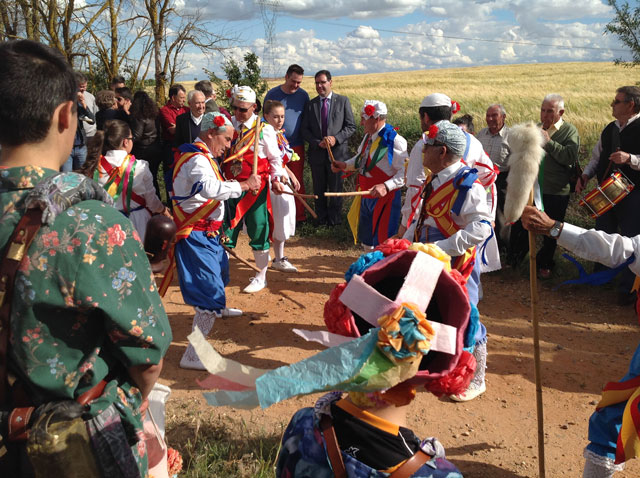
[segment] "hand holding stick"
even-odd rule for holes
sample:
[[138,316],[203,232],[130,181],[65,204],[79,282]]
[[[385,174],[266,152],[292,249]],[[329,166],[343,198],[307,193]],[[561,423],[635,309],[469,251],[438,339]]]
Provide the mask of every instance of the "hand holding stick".
[[325,136],[324,140],[327,150],[329,158],[331,163],[335,163],[336,161],[333,155],[330,143],[328,138],[326,137]]

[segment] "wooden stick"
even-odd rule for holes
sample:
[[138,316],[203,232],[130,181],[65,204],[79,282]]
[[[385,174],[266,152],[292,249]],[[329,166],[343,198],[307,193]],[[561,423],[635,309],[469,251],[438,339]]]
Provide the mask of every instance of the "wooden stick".
[[[254,146],[253,144],[254,149],[252,169],[252,174],[257,175],[258,167],[258,153],[259,137],[261,120],[259,116],[256,119]],[[259,190],[252,190],[253,195],[257,195]]]
[[259,269],[254,265],[250,263],[244,259],[238,256],[236,252],[232,249],[228,247],[223,244],[222,247],[232,256],[239,261],[257,272],[261,272],[261,270]]
[[[534,232],[529,231],[530,281],[530,287],[531,313],[533,330],[534,362],[536,393],[537,423],[538,425],[538,451],[539,473],[539,478],[545,478],[545,462],[544,439],[544,422],[542,393],[541,376],[541,364],[539,338],[539,324],[538,301],[537,276],[536,253],[536,237]],[[533,206],[533,189],[530,194],[528,204]]]
[[294,196],[299,198],[318,199],[317,195],[308,194],[304,194],[298,193],[294,191],[283,191],[282,194],[285,194]]
[[362,191],[342,192],[324,192],[325,196],[332,197],[340,197],[359,196],[363,196],[371,194],[371,190],[366,190]]
[[331,163],[335,163],[336,161],[333,155],[330,144],[329,145],[328,137],[324,137],[323,139],[324,139],[327,150],[329,157]]
[[282,193],[287,194],[291,194],[299,198],[299,200],[305,208],[312,216],[315,219],[319,218],[313,209],[303,198],[304,197],[312,197],[317,199],[317,196],[313,195],[304,195],[297,193],[295,193],[290,185],[288,185],[292,192],[285,191]]

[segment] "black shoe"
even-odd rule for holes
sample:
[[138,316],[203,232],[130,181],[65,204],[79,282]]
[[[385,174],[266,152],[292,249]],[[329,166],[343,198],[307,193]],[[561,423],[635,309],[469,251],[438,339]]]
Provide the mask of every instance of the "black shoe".
[[619,292],[617,298],[617,305],[622,306],[628,306],[635,303],[637,298],[636,293],[634,292],[626,293],[628,292]]

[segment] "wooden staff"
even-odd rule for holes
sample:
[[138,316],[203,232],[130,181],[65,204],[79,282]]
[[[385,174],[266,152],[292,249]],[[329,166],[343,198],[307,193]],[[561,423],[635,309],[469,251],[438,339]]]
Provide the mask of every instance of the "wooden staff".
[[312,216],[315,219],[319,218],[318,217],[314,210],[307,203],[303,198],[306,197],[317,199],[317,195],[305,195],[294,192],[290,185],[288,183],[287,185],[290,189],[291,187],[291,192],[287,191],[283,191],[283,194],[289,194],[299,198],[299,200],[305,208]]
[[[539,339],[539,317],[538,302],[539,298],[537,285],[536,242],[536,234],[530,230],[528,234],[529,240],[530,285],[530,292],[531,310],[533,334],[534,356],[534,366],[536,393],[537,423],[538,427],[539,477],[544,478],[545,474],[544,422],[542,386],[541,383],[541,363]],[[528,205],[532,206],[534,203],[534,192],[532,189],[529,196]]]
[[[252,169],[252,173],[257,176],[258,168],[258,149],[259,141],[260,125],[261,121],[258,116],[256,120],[255,132],[254,145],[253,144],[254,150]],[[258,195],[258,190],[254,190],[251,192],[255,195]]]
[[249,267],[257,272],[261,272],[261,270],[259,269],[254,265],[250,263],[244,259],[238,256],[236,252],[232,249],[222,244],[222,246],[225,250],[227,252],[236,259],[245,265]]
[[328,154],[329,158],[331,163],[335,163],[336,161],[333,155],[330,144],[329,143],[328,137],[324,137],[323,139],[324,139]]
[[324,192],[325,196],[332,197],[342,197],[359,196],[363,196],[371,194],[371,190],[363,190],[363,191],[341,192]]

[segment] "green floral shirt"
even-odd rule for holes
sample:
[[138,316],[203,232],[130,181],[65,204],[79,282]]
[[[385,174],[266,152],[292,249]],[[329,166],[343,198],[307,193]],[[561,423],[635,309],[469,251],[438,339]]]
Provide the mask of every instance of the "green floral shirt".
[[[114,208],[98,200],[85,200],[58,212],[50,227],[43,224],[22,263],[16,277],[11,307],[10,367],[24,382],[36,401],[46,401],[75,398],[98,383],[110,373],[113,378],[108,384],[103,395],[92,403],[91,412],[95,415],[113,403],[120,413],[143,476],[147,465],[139,410],[141,395],[126,373],[128,367],[145,364],[157,364],[165,354],[172,337],[170,327],[139,237],[131,222]],[[30,166],[0,169],[0,248],[4,248],[25,209],[25,198],[37,183],[58,172]],[[65,181],[77,184],[77,179],[70,175]]]

